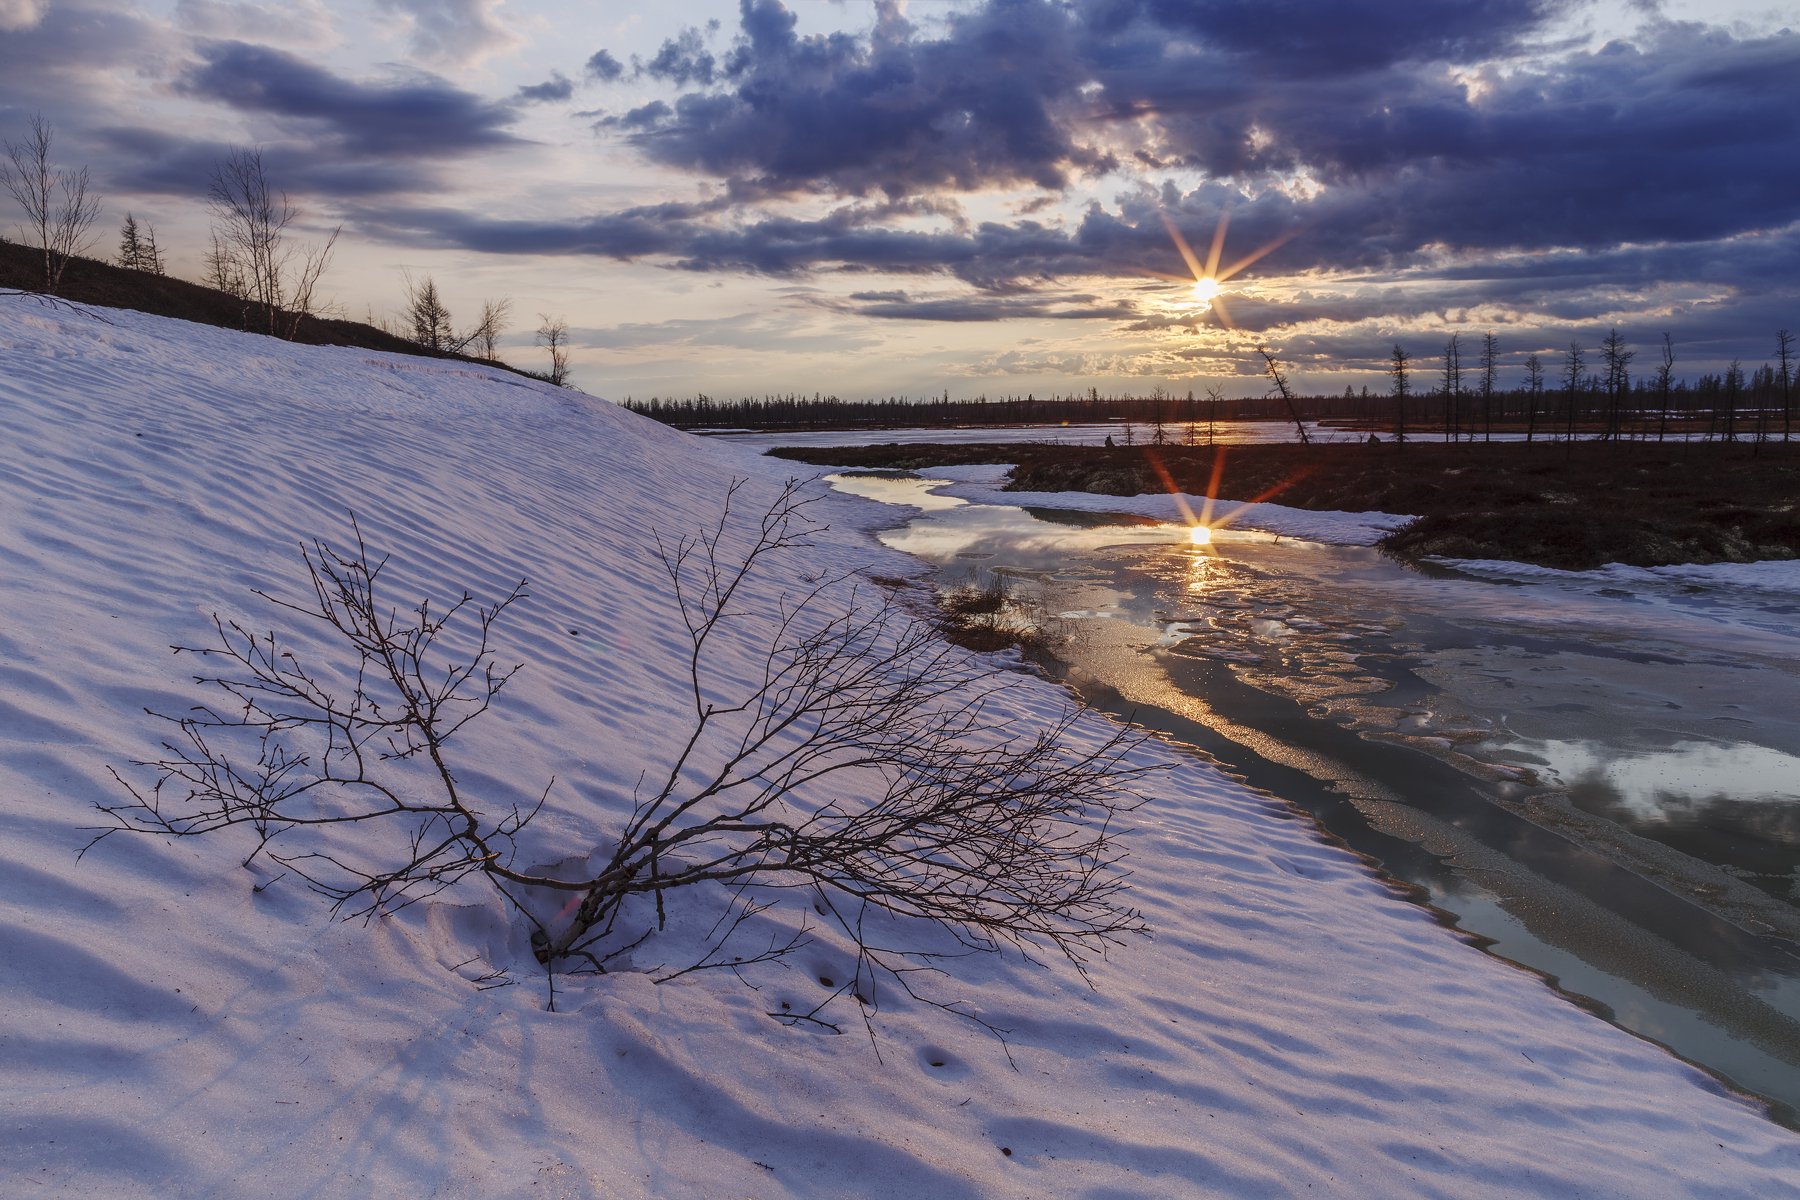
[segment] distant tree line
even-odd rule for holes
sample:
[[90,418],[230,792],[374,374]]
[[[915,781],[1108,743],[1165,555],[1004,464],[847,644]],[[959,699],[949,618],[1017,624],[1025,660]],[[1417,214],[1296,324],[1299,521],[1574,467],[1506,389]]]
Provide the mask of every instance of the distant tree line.
[[1495,334],[1484,334],[1472,355],[1454,333],[1438,358],[1422,366],[1398,343],[1391,348],[1388,391],[1349,387],[1339,394],[1295,395],[1279,358],[1265,346],[1259,349],[1272,390],[1266,396],[1226,398],[1218,386],[1177,394],[1157,385],[1146,394],[1101,394],[1097,388],[1047,395],[892,397],[852,401],[823,393],[743,397],[627,398],[623,407],[676,428],[782,430],[924,428],[1115,423],[1121,440],[1192,444],[1209,442],[1218,421],[1279,420],[1295,422],[1328,423],[1401,440],[1478,441],[1503,433],[1538,439],[1665,440],[1670,438],[1783,443],[1793,441],[1796,394],[1800,389],[1795,339],[1787,329],[1776,331],[1770,360],[1747,372],[1740,362],[1690,381],[1675,376],[1676,342],[1664,333],[1653,369],[1635,376],[1630,368],[1638,353],[1615,328],[1602,339],[1593,356],[1577,341],[1549,362],[1532,352],[1513,387],[1500,387],[1500,346]]

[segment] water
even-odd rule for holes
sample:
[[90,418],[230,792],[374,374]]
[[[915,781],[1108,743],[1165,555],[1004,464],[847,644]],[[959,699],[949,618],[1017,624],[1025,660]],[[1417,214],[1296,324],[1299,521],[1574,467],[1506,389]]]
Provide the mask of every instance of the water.
[[838,488],[922,510],[882,540],[937,565],[947,583],[1006,577],[1055,619],[1055,671],[1094,705],[1134,719],[1209,755],[1248,782],[1298,805],[1501,955],[1538,970],[1607,1017],[1776,1102],[1776,1117],[1793,1125],[1800,1110],[1800,663],[1800,596],[1645,579],[1628,587],[1523,571],[1413,571],[1365,548],[1325,546],[1248,531],[1220,530],[1212,547],[1194,547],[1184,526],[967,503],[932,493],[933,481],[863,475],[834,477]]

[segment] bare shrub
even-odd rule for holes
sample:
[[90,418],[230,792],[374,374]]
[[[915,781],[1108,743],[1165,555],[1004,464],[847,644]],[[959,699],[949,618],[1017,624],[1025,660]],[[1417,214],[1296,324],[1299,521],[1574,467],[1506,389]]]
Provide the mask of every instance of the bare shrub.
[[[1125,729],[1078,749],[1076,708],[1037,728],[1022,728],[1009,693],[1021,684],[948,645],[884,594],[843,607],[825,600],[838,581],[819,582],[759,618],[740,609],[745,582],[806,543],[805,503],[792,482],[761,516],[740,516],[734,486],[716,526],[656,546],[685,644],[686,711],[677,751],[645,774],[617,830],[598,844],[570,846],[557,869],[521,865],[520,837],[549,799],[469,794],[454,768],[456,734],[487,711],[519,668],[498,665],[492,634],[525,585],[494,602],[392,608],[380,592],[385,560],[361,541],[345,553],[317,541],[302,551],[312,596],[276,604],[348,652],[335,670],[301,662],[281,637],[215,616],[214,645],[177,648],[209,665],[195,680],[226,700],[162,718],[176,726],[146,788],[117,776],[128,798],[101,806],[113,831],[196,837],[244,826],[254,835],[246,864],[262,856],[304,878],[346,916],[389,912],[473,875],[487,880],[530,926],[535,953],[554,981],[556,971],[599,971],[664,926],[672,905],[724,904],[699,960],[659,978],[783,957],[804,944],[811,912],[836,924],[855,949],[856,968],[834,995],[854,996],[868,1019],[885,984],[964,1016],[969,1012],[916,991],[914,977],[959,954],[1013,949],[1082,964],[1145,925],[1121,899],[1126,880],[1114,821],[1138,802],[1133,787],[1148,768],[1127,761],[1140,736]],[[724,944],[752,918],[799,898],[800,925],[746,958]],[[823,1022],[817,1011],[775,1017]]]
[[949,640],[967,649],[988,652],[1014,647],[1027,652],[1046,649],[1056,637],[1041,601],[1016,593],[1004,575],[991,574],[985,584],[971,579],[940,591],[937,600],[942,619],[939,626]]

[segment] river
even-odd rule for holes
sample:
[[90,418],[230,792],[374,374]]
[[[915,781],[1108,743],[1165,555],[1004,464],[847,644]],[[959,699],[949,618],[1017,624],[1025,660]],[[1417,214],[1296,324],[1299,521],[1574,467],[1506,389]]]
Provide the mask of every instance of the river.
[[1648,578],[1630,580],[1496,568],[1412,569],[1370,550],[1228,529],[1196,547],[1184,525],[962,501],[937,493],[944,480],[849,472],[831,478],[836,487],[901,507],[883,542],[933,563],[944,585],[1004,579],[1018,611],[1052,630],[1050,670],[1091,704],[1151,728],[1297,807],[1490,952],[1540,972],[1576,1001],[1773,1102],[1777,1120],[1800,1126],[1800,593]]

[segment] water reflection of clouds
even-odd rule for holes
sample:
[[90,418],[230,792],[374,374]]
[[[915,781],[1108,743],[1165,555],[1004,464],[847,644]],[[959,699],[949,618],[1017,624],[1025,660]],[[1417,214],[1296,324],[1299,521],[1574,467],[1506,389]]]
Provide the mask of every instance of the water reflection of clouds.
[[1735,801],[1800,806],[1800,757],[1751,743],[1721,743],[1688,739],[1657,750],[1635,751],[1596,742],[1548,740],[1519,743],[1514,750],[1553,775],[1566,787],[1603,786],[1631,819],[1652,823],[1688,816],[1715,798],[1728,797]]

